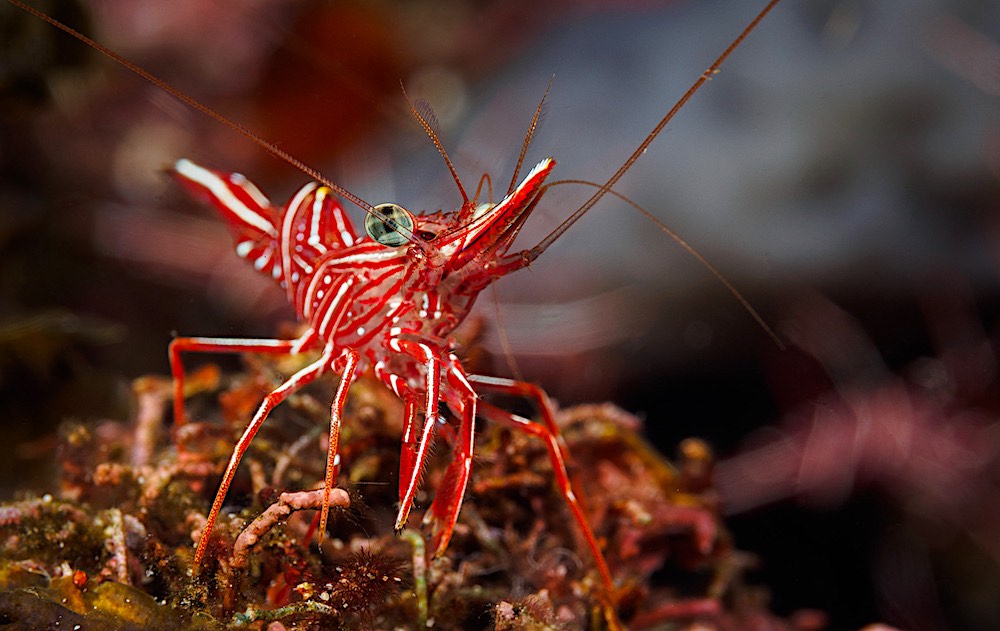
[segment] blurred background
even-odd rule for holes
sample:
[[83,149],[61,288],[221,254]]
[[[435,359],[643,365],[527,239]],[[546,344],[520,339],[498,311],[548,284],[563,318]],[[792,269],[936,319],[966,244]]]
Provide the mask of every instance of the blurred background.
[[[780,351],[716,279],[648,220],[623,203],[607,198],[527,270],[505,279],[476,307],[495,374],[518,373],[541,384],[563,404],[610,400],[644,417],[648,437],[669,455],[684,436],[704,436],[718,453],[717,483],[739,547],[761,558],[752,580],[770,588],[777,613],[813,607],[828,612],[833,629],[851,629],[878,620],[913,629],[994,629],[1000,626],[1000,437],[997,359],[1000,298],[1000,8],[992,0],[786,0],[670,125],[617,188],[668,224],[722,270],[789,345]],[[507,187],[525,130],[551,79],[552,85],[527,163],[554,155],[558,177],[604,181],[763,4],[698,0],[366,2],[55,0],[33,3],[265,137],[370,202],[395,201],[412,210],[454,209],[461,200],[444,166],[407,110],[400,86],[429,106],[467,189],[489,172],[498,197]],[[0,4],[0,428],[0,492],[5,497],[47,484],[60,420],[129,417],[129,379],[167,371],[166,347],[173,334],[268,338],[293,315],[280,290],[234,255],[226,227],[179,192],[163,170],[179,157],[246,174],[279,204],[307,179],[244,139],[19,9]],[[589,188],[564,186],[551,189],[518,243],[532,246],[591,194]],[[505,360],[501,326],[515,362]]]

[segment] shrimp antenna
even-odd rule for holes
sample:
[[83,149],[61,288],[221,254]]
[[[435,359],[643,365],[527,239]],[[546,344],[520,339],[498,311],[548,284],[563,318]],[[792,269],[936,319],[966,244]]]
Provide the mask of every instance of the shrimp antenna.
[[524,138],[517,162],[515,166],[507,193],[508,196],[515,190],[519,173],[523,165],[528,150],[541,118],[546,103],[546,99],[554,80],[554,75],[550,80],[536,109],[532,117]]
[[[655,224],[684,250],[710,272],[735,298],[746,311],[781,350],[786,350],[786,345],[741,292],[728,279],[725,275],[700,252],[675,231],[643,207],[628,197],[612,189],[607,192],[634,208]],[[601,188],[600,184],[583,180],[568,179],[551,182],[545,188],[568,184],[586,185],[596,188]]]
[[139,66],[131,62],[112,50],[70,27],[40,11],[18,0],[7,0],[13,4],[79,40],[143,78],[187,105],[208,116],[239,133],[268,152],[333,190],[338,194],[367,212],[372,213],[373,206],[322,175],[318,170],[305,164],[241,124],[216,111]]
[[448,169],[452,176],[463,199],[463,207],[467,206],[470,201],[468,196],[461,182],[456,170],[439,137],[432,126],[426,119],[417,109],[405,90],[405,88],[401,82],[400,86],[412,114],[417,120],[444,160]]
[[732,53],[758,25],[780,0],[770,0],[768,3],[714,62],[694,83],[660,121],[614,174],[578,209],[558,226],[538,244],[523,254],[529,262],[535,259],[564,233],[609,192],[644,153],[672,119],[701,87],[708,82]]

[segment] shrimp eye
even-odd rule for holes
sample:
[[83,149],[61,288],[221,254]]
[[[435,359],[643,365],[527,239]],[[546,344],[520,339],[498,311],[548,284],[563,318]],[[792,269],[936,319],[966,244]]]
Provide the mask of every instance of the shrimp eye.
[[414,223],[413,216],[399,205],[390,203],[384,203],[373,207],[372,212],[368,213],[365,219],[365,231],[376,242],[389,247],[397,247],[407,243],[413,233]]

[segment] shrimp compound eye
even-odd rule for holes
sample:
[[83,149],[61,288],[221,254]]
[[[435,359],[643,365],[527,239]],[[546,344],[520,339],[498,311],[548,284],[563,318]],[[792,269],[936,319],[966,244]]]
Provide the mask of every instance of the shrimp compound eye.
[[365,221],[365,229],[368,236],[378,243],[390,247],[397,247],[405,244],[409,241],[414,229],[414,220],[412,215],[399,205],[391,203],[384,203],[373,207],[373,212],[367,214]]

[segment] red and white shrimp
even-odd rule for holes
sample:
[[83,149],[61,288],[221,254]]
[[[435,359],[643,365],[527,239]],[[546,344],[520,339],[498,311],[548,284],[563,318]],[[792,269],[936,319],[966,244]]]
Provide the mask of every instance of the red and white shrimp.
[[[541,161],[500,203],[474,205],[469,199],[458,212],[415,216],[396,204],[375,205],[366,221],[366,235],[359,236],[331,190],[314,182],[306,185],[283,207],[275,207],[243,176],[209,170],[182,159],[175,167],[176,176],[188,189],[211,202],[235,230],[237,253],[283,287],[299,318],[310,325],[296,340],[248,340],[205,338],[177,338],[169,347],[175,384],[176,422],[184,423],[183,368],[180,357],[182,351],[292,353],[318,349],[321,356],[268,395],[237,443],[214,502],[195,557],[200,563],[212,528],[242,456],[272,408],[303,385],[332,370],[342,377],[333,403],[326,481],[327,498],[336,478],[340,426],[349,385],[366,365],[405,402],[405,416],[396,529],[404,528],[431,443],[444,423],[438,404],[442,401],[459,422],[453,438],[454,456],[429,512],[436,526],[433,549],[440,554],[448,545],[469,478],[477,414],[539,436],[547,444],[559,487],[590,546],[603,579],[610,585],[611,576],[569,481],[552,409],[541,389],[526,383],[467,374],[454,354],[451,333],[463,321],[481,290],[498,278],[527,266],[538,255],[527,252],[507,253],[520,228],[540,199],[544,181],[556,165],[551,158]],[[532,397],[542,411],[544,423],[539,425],[478,400],[477,388]],[[326,527],[324,510],[320,532]]]
[[[321,534],[325,529],[329,499],[339,468],[338,446],[344,407],[352,381],[368,366],[405,403],[396,530],[405,526],[429,451],[437,435],[445,435],[452,446],[452,458],[425,519],[433,523],[433,551],[440,555],[448,546],[466,491],[473,459],[476,418],[480,417],[527,433],[545,442],[558,487],[588,547],[605,589],[611,594],[615,582],[566,470],[567,455],[548,397],[538,386],[526,382],[467,373],[454,353],[453,331],[464,320],[480,292],[498,279],[530,265],[619,182],[681,108],[779,1],[772,0],[653,128],[635,150],[589,198],[534,248],[510,252],[517,234],[542,199],[557,162],[552,158],[543,159],[517,183],[520,160],[509,190],[499,203],[481,203],[468,196],[432,126],[411,104],[411,110],[440,151],[464,200],[457,211],[415,215],[396,203],[370,204],[237,124],[216,113],[105,48],[14,0],[10,1],[75,35],[194,107],[227,124],[317,180],[301,188],[287,204],[275,205],[242,175],[205,168],[187,160],[177,161],[173,173],[186,189],[214,206],[233,230],[237,254],[282,287],[306,330],[296,339],[175,338],[168,351],[175,385],[174,404],[176,423],[185,423],[182,352],[295,354],[318,350],[318,357],[267,395],[234,447],[194,555],[200,564],[225,497],[244,453],[273,408],[298,389],[330,371],[341,376],[332,405]],[[540,412],[538,423],[482,401],[481,392],[493,392],[528,398]],[[358,233],[336,198],[342,197],[366,211],[365,234]],[[523,161],[542,107],[538,107],[520,153]]]

